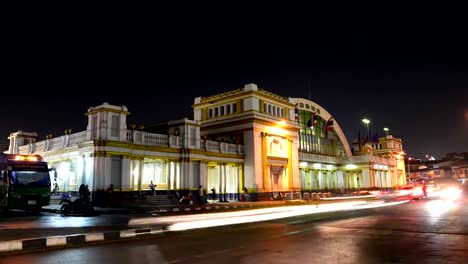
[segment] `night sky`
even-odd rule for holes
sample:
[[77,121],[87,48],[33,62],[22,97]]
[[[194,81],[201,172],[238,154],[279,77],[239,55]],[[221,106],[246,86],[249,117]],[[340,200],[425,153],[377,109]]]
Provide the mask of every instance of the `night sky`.
[[208,96],[238,88],[248,83],[255,83],[261,88],[284,96],[309,98],[327,109],[341,126],[350,143],[364,128],[361,118],[371,119],[371,133],[383,134],[383,126],[390,128],[390,134],[402,138],[404,150],[412,157],[421,158],[429,154],[441,159],[447,152],[468,152],[468,43],[464,8],[426,5],[384,6],[344,6],[334,2],[332,7],[280,3],[242,4],[237,1],[193,1],[189,4],[180,0],[151,6],[122,7],[118,10],[102,8],[81,8],[72,12],[13,12],[0,18],[1,25],[2,103],[0,137],[5,138],[14,130],[37,131],[41,140],[49,133],[59,136],[70,127],[75,133],[86,129],[87,119],[84,115],[88,108],[106,102],[117,105],[126,105],[131,113],[127,123],[149,125],[184,117],[193,117],[191,106],[196,96]]

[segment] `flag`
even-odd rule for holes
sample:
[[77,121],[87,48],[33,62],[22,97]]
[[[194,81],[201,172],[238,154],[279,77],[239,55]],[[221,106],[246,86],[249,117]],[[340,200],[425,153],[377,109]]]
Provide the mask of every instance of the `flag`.
[[331,118],[327,121],[326,128],[328,131],[333,130],[333,125],[334,123],[332,119],[331,121]]
[[334,130],[333,129],[333,124],[334,124],[332,119],[334,118],[332,117],[330,117],[327,121],[323,129],[324,129],[325,138],[326,137],[328,137],[328,131]]
[[316,125],[318,120],[317,119],[317,114],[314,112],[312,116],[310,118],[307,123],[307,127],[311,129],[313,129]]
[[299,113],[298,104],[296,103],[294,111],[295,117],[295,121],[298,122],[299,122]]

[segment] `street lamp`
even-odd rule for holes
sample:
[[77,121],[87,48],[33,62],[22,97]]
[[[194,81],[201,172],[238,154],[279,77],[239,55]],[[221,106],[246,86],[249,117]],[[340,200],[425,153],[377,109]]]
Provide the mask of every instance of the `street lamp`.
[[370,120],[366,118],[362,119],[362,121],[365,125],[366,129],[366,141],[369,141],[369,126]]
[[386,136],[388,136],[389,130],[389,128],[385,127],[383,129],[385,133]]
[[412,179],[410,177],[410,160],[412,160],[412,158],[410,157],[408,157],[408,179]]

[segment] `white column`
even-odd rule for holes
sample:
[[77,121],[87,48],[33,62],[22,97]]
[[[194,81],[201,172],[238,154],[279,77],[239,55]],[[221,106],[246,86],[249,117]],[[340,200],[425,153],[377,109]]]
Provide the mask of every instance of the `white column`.
[[391,174],[389,173],[387,173],[387,187],[393,187],[392,184],[391,178]]
[[324,185],[323,180],[323,172],[320,170],[316,171],[318,172],[318,176],[319,186],[318,185],[319,189],[322,189]]
[[240,197],[239,198],[240,182],[240,175],[239,171],[240,167],[237,163],[235,166],[235,170],[236,186],[236,199],[239,199]]
[[[111,172],[111,157],[106,157],[108,156],[104,157],[104,165],[105,163],[104,170],[104,187],[107,188],[111,183],[112,185]],[[113,187],[116,188],[116,186]]]
[[223,169],[222,165],[219,164],[218,167],[219,165],[219,193],[218,193],[220,198],[218,199],[221,200],[222,200],[221,195],[223,188],[223,179],[222,174],[223,172],[222,167]]
[[122,165],[121,174],[122,180],[121,178],[122,186],[122,190],[131,190],[132,182],[132,180],[131,173],[132,175],[130,161],[128,158],[124,157],[122,159]]
[[194,177],[193,166],[194,168],[193,163],[191,160],[190,162],[186,162],[186,166],[188,166],[187,171],[189,172],[185,175],[184,176],[185,178],[189,188],[194,188],[194,187],[198,188],[198,186],[194,186],[194,182],[193,175]]
[[207,184],[207,163],[205,162],[200,162],[200,173],[199,178],[200,176],[200,181],[199,181],[201,185],[205,187],[206,190],[207,188],[207,193],[209,190]]
[[93,168],[94,174],[93,180],[94,184],[94,190],[104,190],[103,177],[104,179],[104,166],[103,157],[96,155],[94,158]]
[[142,182],[144,167],[144,159],[139,159],[138,161],[137,159],[138,167],[138,190],[142,190]]
[[224,192],[225,196],[222,198],[226,198],[224,199],[227,200],[227,193],[228,191],[227,186],[228,182],[227,179],[228,181],[227,170],[227,164],[223,164],[224,176]]
[[165,170],[167,185],[167,189],[170,190],[172,189],[171,183],[172,185],[171,176],[171,170],[170,161],[166,160],[168,161],[165,161]]
[[181,163],[179,162],[174,162],[175,166],[175,185],[176,189],[181,189]]

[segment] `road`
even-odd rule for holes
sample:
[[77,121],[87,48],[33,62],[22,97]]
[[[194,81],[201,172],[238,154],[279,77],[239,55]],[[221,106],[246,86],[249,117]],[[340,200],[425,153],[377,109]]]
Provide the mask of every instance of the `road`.
[[373,209],[316,215],[300,216],[263,222],[181,231],[166,232],[162,237],[67,249],[8,256],[1,258],[0,263],[130,263],[299,263],[468,263],[468,212],[467,201],[462,201],[456,204],[442,202],[438,200],[424,199],[396,206]]
[[66,216],[55,213],[42,212],[38,215],[33,214],[21,211],[10,211],[6,214],[3,214],[0,218],[0,241],[4,240],[23,239],[27,233],[29,237],[38,237],[50,235],[64,235],[72,233],[84,233],[103,230],[109,230],[109,226],[115,229],[124,229],[128,228],[128,222],[132,215],[101,215],[92,217]]

